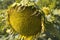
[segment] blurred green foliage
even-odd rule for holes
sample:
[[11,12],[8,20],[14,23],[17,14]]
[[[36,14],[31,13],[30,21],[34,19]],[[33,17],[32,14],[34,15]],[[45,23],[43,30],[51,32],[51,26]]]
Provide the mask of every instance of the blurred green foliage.
[[4,9],[9,8],[7,7],[15,1],[16,0],[0,0],[0,9]]

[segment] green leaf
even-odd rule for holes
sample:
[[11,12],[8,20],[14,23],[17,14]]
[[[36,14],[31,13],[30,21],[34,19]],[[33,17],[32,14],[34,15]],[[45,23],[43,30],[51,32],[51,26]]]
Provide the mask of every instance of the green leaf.
[[58,0],[52,0],[52,1],[49,5],[50,10],[51,9],[55,8],[56,4],[56,1]]
[[17,3],[19,3],[23,0],[16,0]]

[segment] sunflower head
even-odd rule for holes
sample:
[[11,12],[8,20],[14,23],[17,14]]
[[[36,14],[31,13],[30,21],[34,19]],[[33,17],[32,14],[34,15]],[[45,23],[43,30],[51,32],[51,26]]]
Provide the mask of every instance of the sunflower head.
[[[30,36],[38,34],[40,31],[41,33],[41,27],[42,29],[41,22],[41,17],[40,13],[35,5],[34,5],[29,6],[31,5],[27,6],[29,5],[16,4],[17,5],[13,4],[16,5],[8,9],[8,19],[11,25],[14,30],[22,35],[26,36]],[[38,16],[36,16],[37,14]],[[40,15],[38,15],[38,14],[39,14]]]

